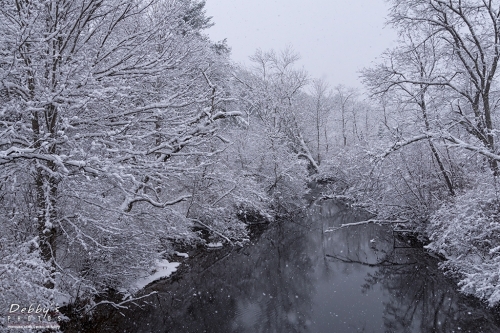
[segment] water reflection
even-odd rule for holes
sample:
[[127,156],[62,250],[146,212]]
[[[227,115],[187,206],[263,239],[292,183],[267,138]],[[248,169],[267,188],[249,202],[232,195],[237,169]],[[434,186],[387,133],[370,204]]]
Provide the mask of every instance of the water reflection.
[[126,311],[100,312],[100,318],[96,318],[87,332],[455,332],[500,332],[491,313],[461,296],[437,269],[437,261],[420,249],[393,249],[392,233],[385,227],[371,224],[345,228],[329,233],[322,232],[327,228],[365,219],[363,214],[331,201],[322,201],[310,208],[307,216],[294,222],[278,223],[264,233],[257,243],[238,250],[222,250],[188,260],[189,269],[174,281],[157,283],[145,292],[156,290],[158,294],[139,306]]
[[384,323],[386,328],[392,332],[500,332],[491,313],[486,311],[477,304],[471,301],[467,302],[462,295],[458,294],[453,286],[437,269],[437,259],[431,257],[422,250],[412,249],[396,249],[387,259],[395,264],[382,266],[374,273],[368,275],[364,289],[369,290],[379,284],[389,296],[384,303]]

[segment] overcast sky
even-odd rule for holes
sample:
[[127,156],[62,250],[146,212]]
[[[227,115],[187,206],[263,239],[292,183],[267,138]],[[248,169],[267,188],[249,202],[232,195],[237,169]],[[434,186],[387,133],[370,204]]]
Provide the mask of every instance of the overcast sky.
[[324,77],[333,86],[337,84],[360,87],[357,70],[368,66],[386,49],[392,46],[397,35],[388,27],[383,28],[388,8],[384,0],[207,0],[206,5],[207,16],[212,16],[215,26],[209,29],[208,33],[213,40],[217,41],[227,38],[229,45],[232,49],[232,59],[239,63],[248,63],[248,58],[258,47],[264,51],[272,49],[279,51],[289,45],[301,55],[301,65],[314,77]]

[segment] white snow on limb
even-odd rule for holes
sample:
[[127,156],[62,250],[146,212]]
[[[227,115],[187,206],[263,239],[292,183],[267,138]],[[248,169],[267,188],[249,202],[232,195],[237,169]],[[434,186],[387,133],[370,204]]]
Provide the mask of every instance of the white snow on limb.
[[378,159],[382,159],[386,157],[392,153],[393,152],[399,150],[399,149],[416,142],[421,140],[428,139],[429,139],[435,136],[439,137],[440,136],[435,133],[426,133],[424,134],[415,136],[409,139],[403,139],[395,143],[389,148],[385,150],[385,152],[377,156]]
[[175,255],[180,257],[189,258],[189,255],[187,253],[183,253],[175,251],[174,253]]
[[407,223],[410,221],[406,220],[385,220],[375,219],[371,219],[369,220],[361,221],[352,223],[342,224],[341,225],[337,227],[328,228],[324,231],[327,232],[333,232],[340,229],[355,226],[364,225],[373,223],[374,224],[380,224],[378,225],[386,224],[403,223]]
[[299,157],[303,157],[307,159],[310,163],[311,165],[316,171],[319,170],[319,167],[317,163],[313,157],[308,147],[303,138],[302,134],[299,133],[298,137],[300,145],[300,147],[302,150],[302,152],[298,154]]
[[151,198],[147,195],[143,194],[144,195],[137,195],[134,197],[128,196],[124,201],[120,207],[121,210],[127,212],[131,210],[134,203],[139,202],[146,202],[157,208],[164,208],[168,206],[171,206],[191,198],[191,195],[185,195],[171,201],[159,202]]
[[61,306],[69,304],[72,302],[72,298],[68,294],[64,294],[59,292],[55,294],[55,303]]
[[261,214],[265,219],[268,222],[272,222],[274,219],[275,218],[268,213],[266,212],[261,212]]
[[170,262],[167,260],[158,260],[156,266],[153,271],[154,273],[148,276],[142,277],[135,281],[130,287],[135,291],[141,290],[151,283],[158,280],[169,277],[172,273],[176,271],[180,263],[174,262]]
[[[206,224],[202,222],[199,220],[194,220],[194,222],[202,226],[208,230],[209,230],[214,233],[226,240],[229,244],[233,245],[233,242],[227,237],[223,234],[212,228]],[[222,247],[222,244],[219,246]],[[217,244],[219,244],[218,242]]]
[[464,149],[470,151],[480,154],[494,160],[500,161],[500,155],[492,152],[486,147],[479,144],[471,144],[464,141],[448,133],[440,133],[426,132],[426,133],[419,135],[413,137],[409,139],[404,139],[399,141],[395,143],[383,153],[377,156],[379,159],[383,159],[389,155],[393,152],[399,150],[399,149],[416,142],[427,139],[428,140],[445,140],[447,145],[447,146],[451,147]]
[[224,112],[218,112],[212,116],[212,119],[215,120],[222,118],[233,117],[243,117],[244,115],[242,112],[238,111],[226,111]]
[[221,248],[223,246],[222,243],[218,242],[216,243],[208,243],[207,246],[209,248]]

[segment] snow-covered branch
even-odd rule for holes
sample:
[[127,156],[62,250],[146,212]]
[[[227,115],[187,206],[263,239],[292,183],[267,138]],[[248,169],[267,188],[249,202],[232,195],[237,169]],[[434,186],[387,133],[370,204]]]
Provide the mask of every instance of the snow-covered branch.
[[371,224],[379,224],[377,225],[392,224],[407,223],[410,221],[406,220],[392,220],[374,219],[370,219],[368,220],[362,221],[344,224],[341,224],[341,225],[337,227],[328,228],[323,232],[332,232],[345,228],[356,226]]
[[120,209],[126,212],[130,212],[133,208],[133,204],[139,202],[145,202],[157,208],[163,208],[177,204],[188,199],[192,197],[191,195],[185,195],[171,201],[159,202],[144,194],[142,195],[137,195],[133,197],[127,198],[122,204]]

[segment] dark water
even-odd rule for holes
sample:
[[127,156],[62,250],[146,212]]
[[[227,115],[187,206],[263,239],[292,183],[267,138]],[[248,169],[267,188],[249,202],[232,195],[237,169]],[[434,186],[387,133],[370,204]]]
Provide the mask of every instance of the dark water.
[[107,313],[100,311],[101,316],[95,319],[89,332],[312,332],[500,332],[493,314],[477,303],[457,293],[454,287],[437,268],[438,261],[418,248],[395,248],[392,233],[386,226],[365,225],[341,229],[330,233],[323,232],[327,227],[363,220],[365,216],[332,201],[323,201],[311,207],[307,216],[294,222],[278,223],[266,231],[253,245],[237,250],[220,250],[187,261],[188,269],[172,281],[159,282],[146,291],[156,290],[158,294],[139,307]]

